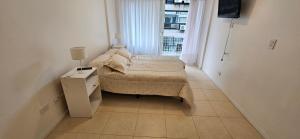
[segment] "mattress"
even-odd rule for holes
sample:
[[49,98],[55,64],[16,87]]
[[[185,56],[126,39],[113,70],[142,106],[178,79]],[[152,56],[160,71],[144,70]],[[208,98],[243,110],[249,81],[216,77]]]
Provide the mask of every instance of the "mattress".
[[137,56],[133,56],[132,61],[134,63],[149,63],[151,64],[160,63],[162,64],[167,63],[175,65],[175,63],[178,67],[182,67],[185,68],[185,63],[178,58],[179,57],[171,56],[159,56],[143,55],[135,55]]
[[144,60],[159,61],[178,61],[178,60],[180,61],[178,57],[172,56],[160,56],[144,55],[135,55],[134,57],[133,55],[133,60]]
[[187,80],[186,73],[184,69],[184,64],[181,63],[181,61],[167,57],[161,57],[157,58],[151,57],[146,57],[142,56],[146,59],[139,59],[141,57],[133,59],[129,66],[125,74],[118,72],[110,70],[109,68],[98,62],[92,62],[94,65],[91,66],[97,66],[102,91],[103,90],[115,93],[149,95],[174,96],[183,98],[186,103],[190,105],[192,104],[193,99],[191,90]]

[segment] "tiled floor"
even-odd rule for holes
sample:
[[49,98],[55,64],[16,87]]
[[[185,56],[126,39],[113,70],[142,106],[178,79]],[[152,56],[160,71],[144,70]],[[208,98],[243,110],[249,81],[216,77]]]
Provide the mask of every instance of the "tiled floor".
[[193,108],[189,109],[176,98],[155,96],[141,96],[138,100],[135,96],[129,95],[120,95],[103,93],[103,101],[101,105],[98,109],[94,117],[90,119],[86,118],[74,118],[66,117],[54,130],[48,137],[50,139],[168,139],[253,139],[262,139],[261,135],[255,129],[230,102],[224,94],[200,71],[195,68],[187,67],[188,78],[194,94],[195,100]]

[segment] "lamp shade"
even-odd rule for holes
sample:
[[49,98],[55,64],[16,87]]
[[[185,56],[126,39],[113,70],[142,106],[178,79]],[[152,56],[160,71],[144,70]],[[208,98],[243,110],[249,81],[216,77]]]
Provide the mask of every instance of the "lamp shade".
[[73,60],[81,60],[85,59],[86,55],[85,54],[85,47],[74,47],[70,48],[70,50],[71,56]]

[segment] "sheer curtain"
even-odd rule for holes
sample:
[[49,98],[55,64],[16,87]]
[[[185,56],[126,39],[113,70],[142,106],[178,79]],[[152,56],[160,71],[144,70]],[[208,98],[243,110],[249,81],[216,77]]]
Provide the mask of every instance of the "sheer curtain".
[[121,42],[127,46],[128,50],[135,54],[139,54],[160,55],[160,40],[161,18],[161,0],[116,0],[116,4],[119,23],[120,38]]
[[197,61],[199,50],[200,44],[201,46],[200,38],[202,23],[202,21],[204,13],[205,4],[205,0],[191,0],[188,17],[187,24],[187,28],[185,33],[184,36],[182,51],[180,58],[182,60],[187,64],[190,65],[195,65]]

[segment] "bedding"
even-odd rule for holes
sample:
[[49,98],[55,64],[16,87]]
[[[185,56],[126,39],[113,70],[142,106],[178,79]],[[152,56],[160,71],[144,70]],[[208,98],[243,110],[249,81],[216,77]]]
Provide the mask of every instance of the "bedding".
[[[148,95],[174,96],[183,98],[187,104],[192,105],[193,99],[191,90],[187,80],[186,75],[183,64],[177,59],[169,57],[165,57],[139,56],[135,56],[132,58],[132,62],[128,65],[127,70],[123,73],[113,70],[104,65],[108,61],[112,58],[100,56],[90,63],[91,66],[97,67],[102,90],[115,93],[133,94]],[[100,60],[99,58],[104,58]]]
[[153,64],[157,63],[161,64],[165,64],[168,63],[172,65],[177,65],[178,67],[185,68],[185,63],[178,58],[179,57],[169,56],[157,56],[141,55],[135,55],[137,56],[133,56],[131,61],[134,63],[142,63],[146,64],[148,63]]
[[117,53],[118,54],[125,57],[130,61],[131,61],[132,56],[130,55],[132,54],[125,49],[124,48],[120,48]]
[[104,64],[104,65],[109,67],[113,69],[114,70],[118,71],[122,73],[126,73],[127,69],[128,61],[128,59],[118,54],[116,54],[112,56],[107,63]]
[[179,60],[178,57],[172,56],[158,56],[144,55],[137,55],[132,57],[136,60],[147,60],[162,61],[177,61]]
[[135,63],[154,64],[156,63],[163,64],[167,62],[168,63],[172,63],[174,65],[178,65],[178,67],[186,68],[185,67],[185,63],[178,58],[179,57],[171,56],[160,56],[142,55],[138,55],[132,56],[132,55],[127,49],[123,48],[113,48],[111,49],[104,54],[108,54],[112,56],[115,54],[118,54],[122,56],[127,58],[130,62]]
[[114,48],[109,50],[104,54],[108,54],[112,56],[113,55],[119,52],[117,51],[120,49]]

